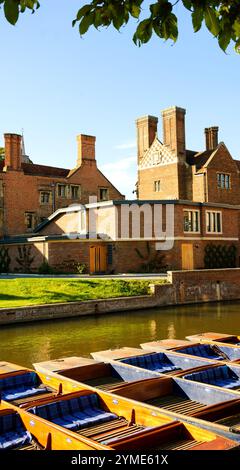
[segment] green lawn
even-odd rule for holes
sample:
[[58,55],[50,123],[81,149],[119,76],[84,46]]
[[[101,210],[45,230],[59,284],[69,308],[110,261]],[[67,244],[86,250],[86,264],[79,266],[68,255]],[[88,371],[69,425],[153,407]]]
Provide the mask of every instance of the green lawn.
[[115,297],[140,295],[149,293],[149,285],[152,280],[85,280],[73,279],[69,280],[61,279],[13,279],[11,280],[0,280],[0,308],[33,305],[60,302],[71,302],[80,300],[101,299]]

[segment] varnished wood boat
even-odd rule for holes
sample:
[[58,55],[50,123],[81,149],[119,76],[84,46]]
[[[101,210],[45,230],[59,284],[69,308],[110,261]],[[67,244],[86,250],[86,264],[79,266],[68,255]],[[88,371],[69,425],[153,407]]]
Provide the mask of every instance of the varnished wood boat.
[[13,403],[18,406],[30,402],[39,398],[54,396],[61,394],[61,387],[56,388],[49,386],[49,384],[42,381],[39,375],[36,371],[6,362],[0,362],[0,395],[2,400]]
[[126,365],[122,366],[116,363],[109,364],[91,359],[86,363],[85,358],[77,357],[73,358],[64,358],[59,360],[47,361],[43,363],[35,363],[34,366],[37,371],[46,374],[53,372],[60,374],[65,377],[76,380],[85,384],[105,390],[110,390],[117,387],[123,383],[158,376],[159,374],[139,368],[130,368]]
[[188,341],[205,342],[210,342],[208,343],[214,342],[227,343],[225,344],[234,345],[240,347],[240,336],[236,335],[212,332],[204,332],[206,333],[201,333],[193,335],[190,335],[186,337]]
[[26,427],[21,417],[17,411],[8,407],[0,406],[0,450],[44,450],[44,447],[40,444],[36,438]]
[[187,417],[201,417],[204,411],[210,409],[217,404],[221,404],[224,408],[224,403],[237,399],[236,393],[231,391],[210,386],[200,383],[188,381],[177,377],[159,378],[149,379],[124,385],[113,391],[114,394],[152,406],[160,409],[160,411],[177,418],[181,415]]
[[[205,450],[209,449],[220,450],[230,450],[238,447],[237,443],[224,437],[220,436],[213,432],[204,430],[190,424],[177,422],[158,426],[145,427],[137,421],[135,410],[131,410],[131,419],[129,420],[122,414],[113,413],[110,406],[103,402],[99,395],[90,391],[84,390],[53,399],[46,399],[32,407],[26,409],[27,413],[39,418],[43,421],[54,423],[54,425],[68,429],[69,433],[79,436],[79,439],[86,438],[91,440],[98,445],[103,445],[115,450],[123,450],[138,449],[144,447],[145,449],[164,450]],[[154,421],[152,417],[152,425]]]
[[189,373],[182,373],[181,377],[189,381],[191,381],[203,383],[217,387],[228,389],[235,391],[240,391],[240,367],[232,363],[215,365],[210,367],[203,369],[205,370],[192,371]]
[[[178,340],[176,340],[176,345],[173,351],[181,354],[204,358],[205,360],[230,362],[233,361],[240,361],[240,348],[237,348],[232,345],[225,345],[221,343],[211,343],[202,341],[201,343],[186,342],[187,344],[183,345],[177,344]],[[152,343],[144,343],[140,346],[145,350],[149,351],[164,351],[161,341],[156,341]]]

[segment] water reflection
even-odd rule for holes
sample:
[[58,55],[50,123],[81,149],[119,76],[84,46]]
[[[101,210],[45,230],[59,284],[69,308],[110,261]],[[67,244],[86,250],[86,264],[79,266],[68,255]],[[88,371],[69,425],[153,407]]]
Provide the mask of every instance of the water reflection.
[[240,334],[240,302],[234,303],[229,302],[222,304],[191,305],[171,308],[146,310],[131,312],[65,320],[43,322],[7,327],[1,327],[0,336],[0,359],[18,363],[30,367],[32,363],[64,356],[74,355],[89,356],[90,352],[110,348],[126,346],[138,347],[140,343],[163,338],[176,338],[183,339],[187,335],[205,331],[215,331]]

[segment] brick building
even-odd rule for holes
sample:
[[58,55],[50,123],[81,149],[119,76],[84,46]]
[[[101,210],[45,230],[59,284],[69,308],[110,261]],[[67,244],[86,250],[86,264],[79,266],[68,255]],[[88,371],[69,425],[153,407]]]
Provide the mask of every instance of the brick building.
[[98,168],[95,156],[95,137],[84,135],[77,136],[78,152],[76,167],[72,169],[59,168],[35,164],[26,156],[22,136],[14,134],[5,134],[4,159],[0,159],[0,238],[20,234],[30,233],[44,220],[58,208],[65,207],[75,203],[88,203],[90,194],[96,196],[99,201],[111,199],[124,199],[122,195],[101,172]]
[[[8,253],[10,258],[10,270],[20,270],[24,256],[32,259],[31,270],[35,271],[44,260],[61,272],[72,272],[77,264],[84,264],[88,272],[138,272],[143,270],[158,271],[165,269],[200,269],[206,267],[228,267],[239,266],[240,162],[234,159],[223,142],[218,143],[218,127],[205,128],[206,146],[202,152],[187,150],[185,142],[185,109],[174,107],[162,111],[163,123],[163,144],[157,136],[157,117],[147,116],[137,119],[138,157],[138,199],[134,201],[126,201],[108,192],[111,200],[82,206],[66,207],[62,206],[38,226],[33,237],[18,240],[6,239],[0,244]],[[160,244],[160,250],[156,250],[156,243]],[[156,228],[160,221],[161,231]]]

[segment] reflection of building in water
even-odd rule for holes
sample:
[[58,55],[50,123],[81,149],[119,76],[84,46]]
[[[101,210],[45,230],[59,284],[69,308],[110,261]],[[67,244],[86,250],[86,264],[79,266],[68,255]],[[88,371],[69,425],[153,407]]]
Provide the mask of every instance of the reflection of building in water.
[[168,339],[175,339],[176,337],[176,332],[175,328],[174,323],[170,323],[168,327]]
[[156,339],[157,337],[157,324],[155,320],[151,320],[149,326],[150,333],[151,335],[151,339]]
[[34,363],[40,361],[44,361],[52,359],[51,353],[53,348],[51,346],[51,341],[52,343],[50,336],[49,338],[45,336],[36,344],[36,349],[32,351],[32,363]]

